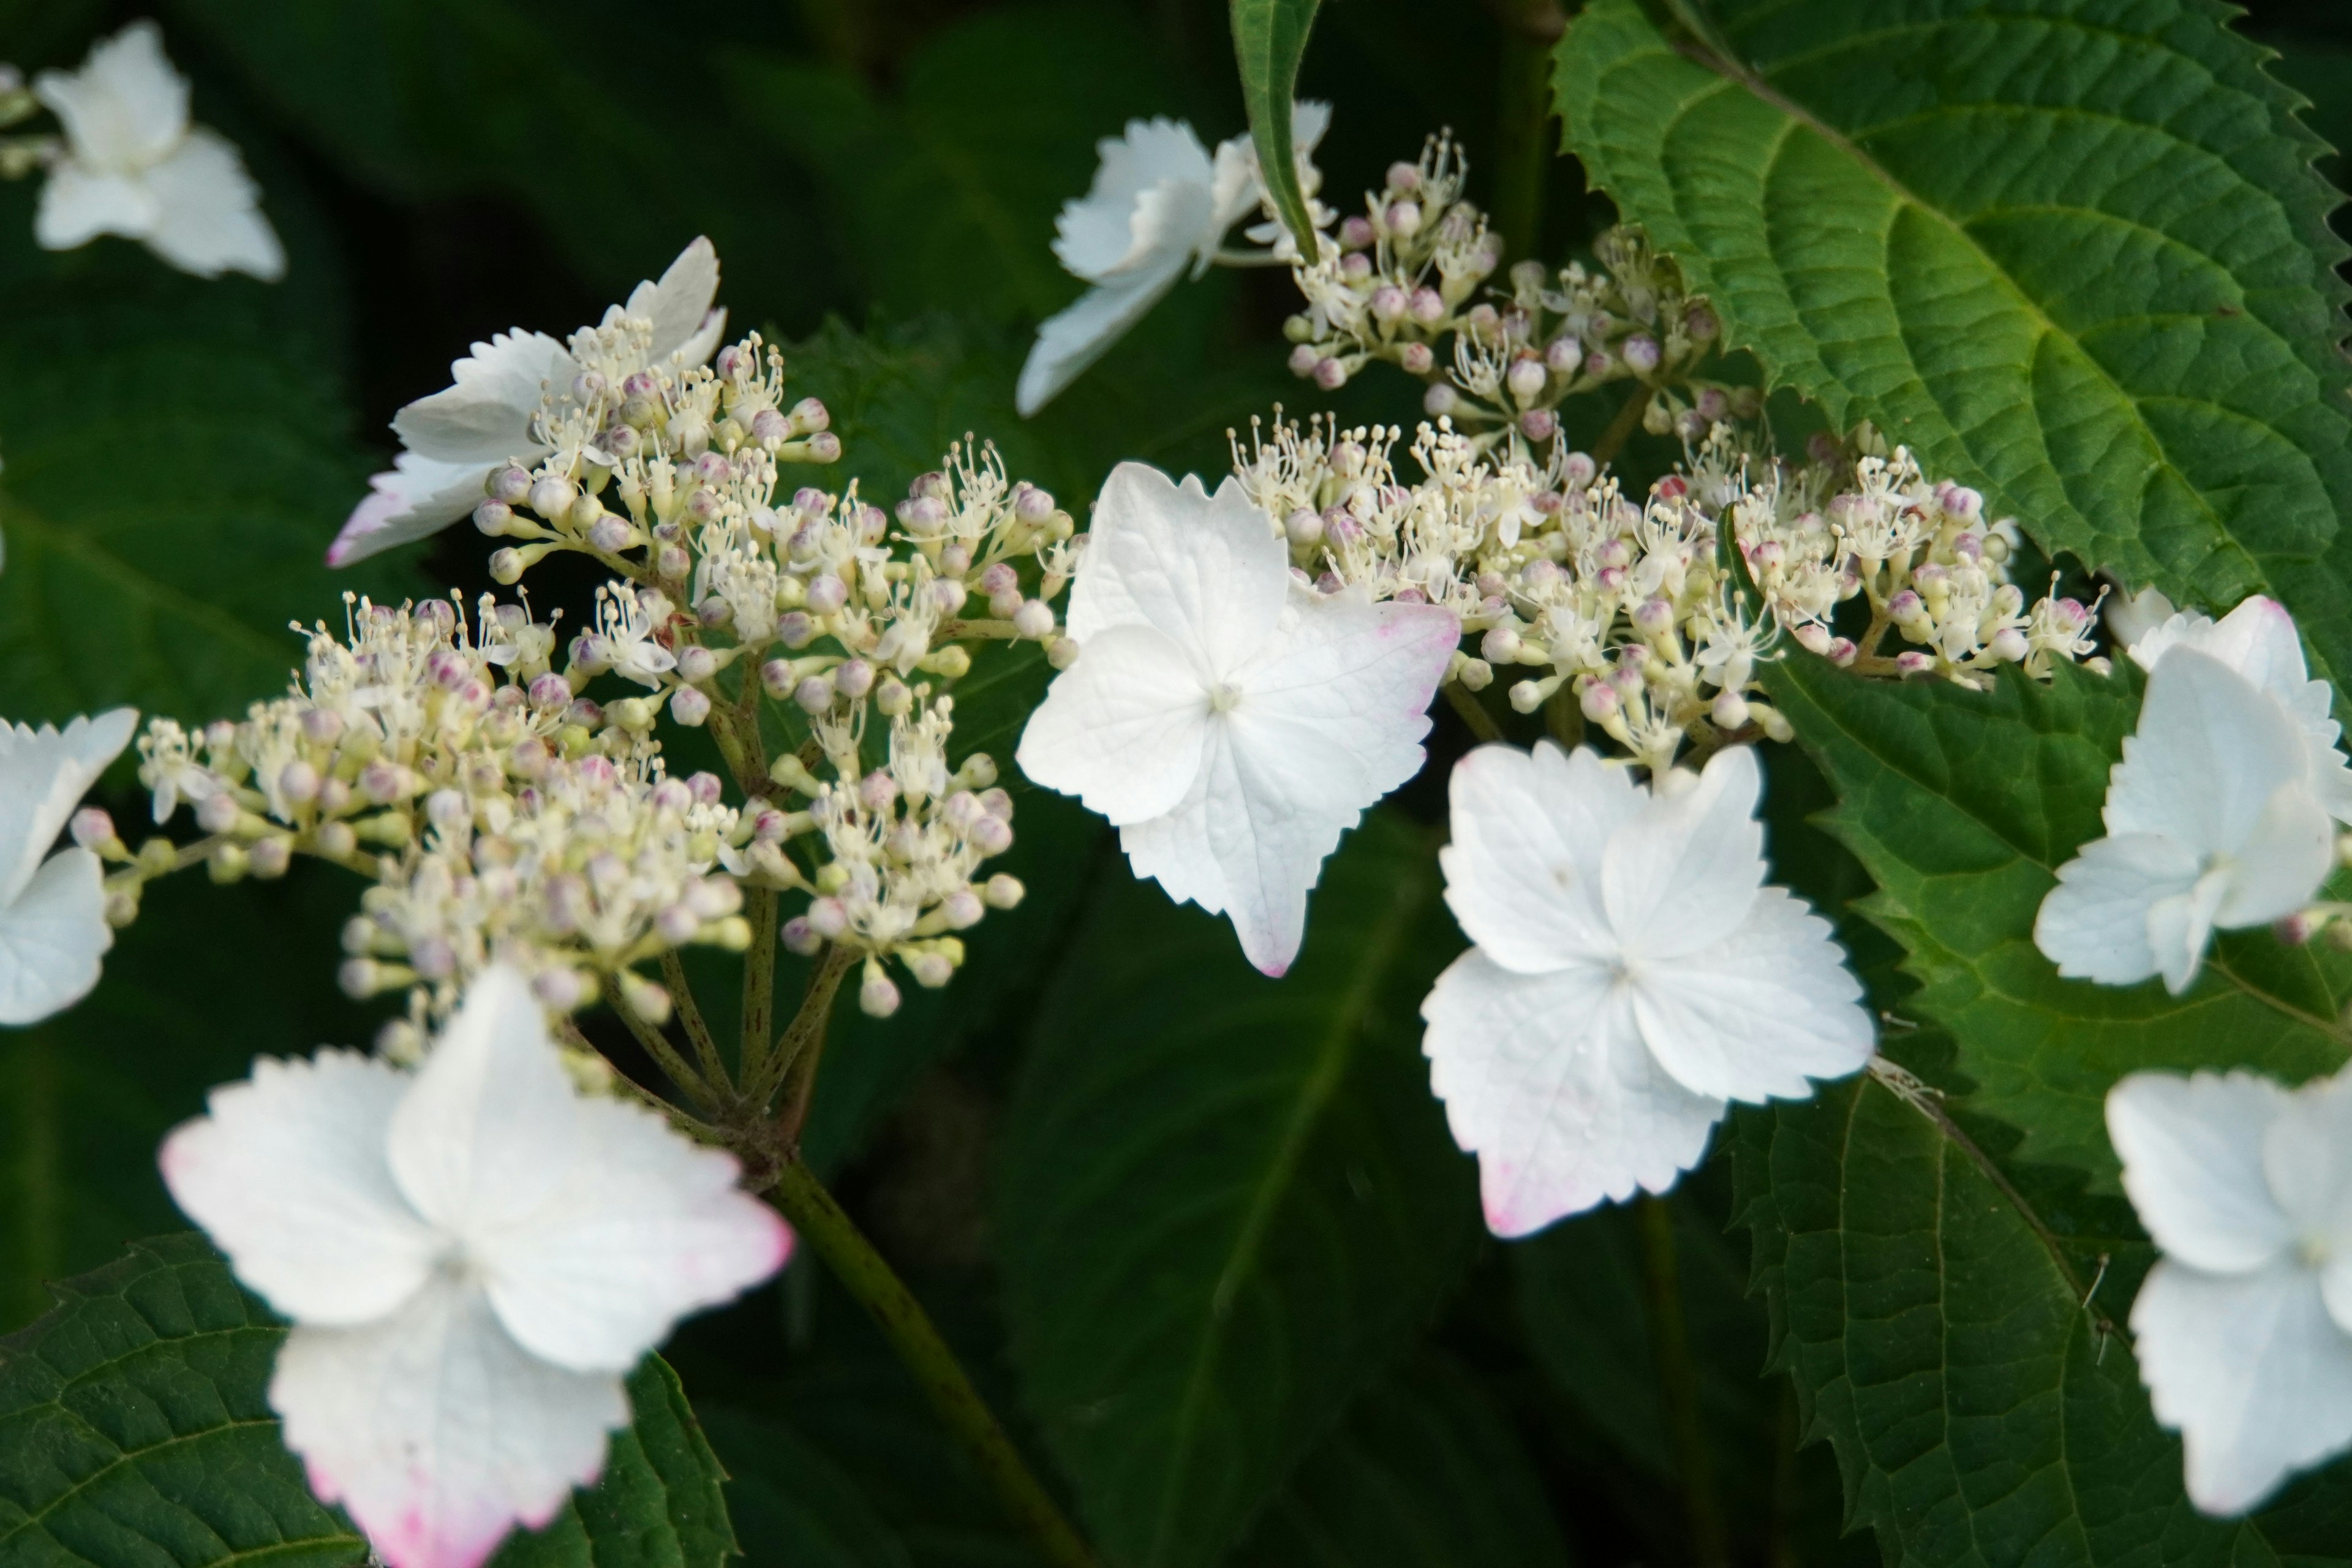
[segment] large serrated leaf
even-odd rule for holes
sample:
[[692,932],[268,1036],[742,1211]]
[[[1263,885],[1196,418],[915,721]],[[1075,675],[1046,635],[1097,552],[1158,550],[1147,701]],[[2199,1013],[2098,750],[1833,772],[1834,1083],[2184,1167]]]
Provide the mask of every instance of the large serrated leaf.
[[1559,49],[1557,86],[1570,144],[1601,186],[1715,298],[1732,343],[1755,349],[1772,378],[1822,402],[1835,423],[1870,417],[1936,470],[1979,486],[2046,548],[2218,606],[2265,587],[2290,604],[2329,668],[2352,674],[2352,550],[2336,520],[2352,503],[2338,263],[2346,252],[2325,221],[2337,200],[2308,165],[2323,146],[2292,117],[2294,97],[2263,72],[2263,50],[2229,29],[2224,7],[2200,0],[2061,0],[2029,6],[1968,0],[1728,0],[1674,7],[1692,26],[1662,29],[1635,0],[1601,0],[1575,20]]
[[2175,999],[2155,979],[2128,988],[2063,980],[2032,943],[2032,921],[2059,867],[2104,829],[2099,817],[2110,768],[2137,719],[2140,681],[2134,666],[2106,679],[2062,666],[2048,685],[2010,672],[1990,694],[1943,682],[1893,684],[1854,678],[1807,655],[1770,667],[1767,685],[1841,798],[1823,824],[1859,858],[1881,890],[1859,908],[1901,943],[1920,991],[1901,1004],[1951,1031],[1972,1107],[2025,1132],[2022,1158],[2076,1166],[2110,1192],[2118,1169],[2103,1125],[2105,1094],[2131,1069],[2250,1066],[2294,1083],[2342,1066],[2347,1051],[2339,1005],[2352,994],[2352,960],[2324,947],[2282,948],[2266,930],[2222,936],[2197,985]]
[[[2247,1521],[2200,1516],[2182,1493],[2179,1441],[2155,1425],[2130,1352],[2114,1329],[2149,1253],[2136,1238],[2039,1230],[2005,1183],[1926,1115],[1867,1077],[1826,1088],[1812,1100],[1738,1113],[1733,1148],[1745,1218],[1754,1238],[1756,1274],[1774,1313],[1777,1362],[1795,1376],[1808,1436],[1829,1437],[1840,1461],[1853,1523],[1874,1527],[1892,1568],[2070,1568],[2078,1564],[2343,1563],[2352,1559],[2344,1522],[2352,1490],[2341,1465],[2291,1488],[2279,1503]],[[2091,1206],[2097,1220],[2129,1222],[2119,1199]]]
[[[366,1560],[366,1546],[342,1516],[311,1498],[300,1463],[284,1448],[266,1394],[277,1348],[287,1331],[239,1285],[201,1237],[184,1233],[137,1244],[124,1258],[58,1288],[55,1310],[0,1344],[0,1568],[150,1568],[160,1560],[194,1568],[267,1562],[274,1568],[337,1568]],[[649,1356],[628,1381],[635,1425],[614,1437],[599,1486],[575,1495],[543,1532],[511,1539],[494,1561],[499,1568],[718,1568],[736,1549],[720,1491],[724,1478],[668,1366]]]
[[1431,845],[1402,821],[1376,815],[1325,866],[1302,958],[1278,983],[1248,968],[1225,921],[1171,905],[1160,889],[1115,869],[1046,1003],[1007,1119],[995,1211],[1013,1351],[1030,1406],[1072,1480],[1098,1544],[1123,1568],[1185,1568],[1215,1561],[1367,1384],[1402,1352],[1459,1277],[1478,1235],[1471,1168],[1453,1149],[1427,1088],[1414,1007],[1456,941],[1440,901]]
[[1231,23],[1244,98],[1261,170],[1276,209],[1303,254],[1312,254],[1317,243],[1313,221],[1292,153],[1294,96],[1307,37],[1321,0],[1232,0]]
[[1463,1366],[1433,1349],[1395,1372],[1360,1396],[1331,1436],[1308,1458],[1231,1562],[1237,1568],[1566,1568],[1569,1554],[1528,1456],[1501,1410]]
[[59,257],[33,250],[26,206],[12,191],[0,197],[0,289],[8,299],[8,330],[0,335],[0,706],[11,721],[56,720],[125,701],[202,723],[280,690],[303,651],[289,620],[340,619],[344,588],[403,597],[416,585],[407,568],[378,562],[357,573],[330,574],[322,552],[350,504],[365,492],[366,459],[352,441],[344,395],[301,298],[239,277],[206,281],[176,274],[144,251],[115,239]]

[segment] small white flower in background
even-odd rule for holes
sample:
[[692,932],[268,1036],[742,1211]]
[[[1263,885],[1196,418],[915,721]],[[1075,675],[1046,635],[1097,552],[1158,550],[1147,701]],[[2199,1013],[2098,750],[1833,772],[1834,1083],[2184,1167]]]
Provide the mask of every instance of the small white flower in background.
[[71,1006],[93,988],[114,936],[106,918],[100,860],[89,848],[78,846],[49,853],[82,798],[131,739],[138,718],[133,710],[120,708],[95,718],[76,718],[62,731],[0,723],[0,1026],[27,1026]]
[[1532,755],[1504,745],[1480,746],[1456,764],[1451,784],[1452,843],[1442,853],[1448,903],[1475,947],[1450,965],[1422,1006],[1433,1084],[1458,1144],[1477,1156],[1487,1225],[1497,1236],[1520,1237],[1601,1203],[1666,1189],[1697,1162],[1729,1102],[1809,1097],[1814,1080],[1857,1071],[1874,1051],[1874,1027],[1828,923],[1784,889],[1764,886],[1759,768],[1750,747],[1719,752],[1697,776],[1677,769],[1645,790],[1625,766],[1540,742]]
[[[1188,123],[1160,118],[1129,121],[1124,135],[1097,142],[1101,161],[1087,196],[1065,205],[1053,247],[1066,270],[1094,287],[1076,302],[1045,322],[1018,382],[1017,408],[1024,417],[1034,414],[1092,364],[1190,269],[1196,279],[1216,261],[1229,230],[1260,207],[1265,194],[1252,139],[1245,133],[1223,142],[1212,155]],[[1328,124],[1328,105],[1301,101],[1294,112],[1294,147],[1304,174],[1312,172],[1308,160]]]
[[2263,1501],[2287,1475],[2352,1447],[2352,1074],[2313,1082],[2291,1092],[2270,1079],[2242,1073],[2131,1074],[2109,1091],[2105,1118],[2138,1218],[2165,1254],[2144,1281],[2131,1312],[2135,1352],[2158,1422],[2183,1434],[2187,1493],[2208,1514],[2241,1514]]
[[1360,590],[1318,595],[1290,571],[1286,545],[1234,480],[1210,495],[1189,475],[1181,487],[1148,466],[1129,462],[1114,469],[1098,503],[1070,595],[1067,634],[1082,648],[1076,666],[1058,676],[1024,732],[1016,760],[1037,784],[1075,795],[1117,826],[1136,875],[1157,878],[1171,898],[1230,915],[1250,962],[1270,974],[1284,973],[1303,940],[1307,895],[1340,836],[1370,806],[1420,770],[1430,703],[1460,636],[1456,617],[1435,605],[1375,602]]
[[2176,614],[2174,603],[2151,585],[2128,595],[2118,589],[2105,601],[2105,620],[2116,646],[2127,648],[2149,631]]
[[2161,975],[2170,994],[2184,993],[2200,971],[2212,931],[2267,924],[2309,904],[2334,864],[2328,814],[2313,788],[2309,742],[2294,717],[2236,670],[2191,647],[2180,645],[2155,661],[2136,731],[2112,772],[2102,817],[2108,832],[2063,866],[2036,918],[2034,941],[2062,975],[2120,986]]
[[515,462],[529,468],[556,449],[540,416],[547,392],[568,388],[583,374],[595,375],[599,395],[650,366],[699,366],[712,356],[724,331],[726,311],[712,307],[719,284],[719,262],[710,241],[699,237],[683,250],[657,282],[640,282],[625,304],[610,307],[600,327],[579,329],[567,345],[544,333],[518,329],[473,345],[473,356],[452,363],[453,386],[404,406],[392,423],[404,446],[393,471],[372,477],[372,493],[354,509],[329,552],[328,563],[339,566],[430,535],[473,511],[483,500],[485,480],[494,469]]
[[768,1207],[737,1189],[734,1159],[692,1144],[644,1108],[576,1092],[524,978],[503,966],[485,971],[417,1072],[352,1051],[327,1050],[306,1061],[257,1060],[252,1079],[214,1091],[207,1114],[177,1129],[163,1146],[161,1166],[173,1196],[224,1251],[239,1279],[296,1325],[280,1348],[268,1397],[320,1498],[343,1504],[392,1568],[476,1568],[517,1522],[538,1528],[603,1467],[608,1433],[630,1420],[623,1377],[685,1314],[728,1300],[776,1271],[791,1250],[791,1233]]
[[36,239],[45,249],[69,250],[109,233],[142,242],[172,266],[205,279],[233,270],[274,281],[285,272],[284,249],[257,205],[258,195],[234,145],[211,129],[189,122],[189,86],[166,59],[157,25],[142,19],[97,45],[78,72],[44,71],[33,83],[34,94],[59,119],[66,144],[52,167],[36,214]]
[[2214,658],[2242,677],[2285,710],[2305,735],[2314,792],[2336,820],[2352,824],[2352,763],[2336,746],[2341,728],[2331,715],[2332,692],[2326,681],[2310,679],[2294,620],[2283,605],[2259,595],[2245,600],[2218,622],[2194,612],[2167,613],[2126,640],[2129,655],[2143,669],[2153,671],[2164,654],[2175,647],[2186,647]]

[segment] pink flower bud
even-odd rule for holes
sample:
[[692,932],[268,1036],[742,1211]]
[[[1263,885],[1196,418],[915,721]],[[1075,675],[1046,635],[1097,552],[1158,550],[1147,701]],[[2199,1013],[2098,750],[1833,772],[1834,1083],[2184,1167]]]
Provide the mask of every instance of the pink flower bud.
[[1446,313],[1446,304],[1442,295],[1434,289],[1424,286],[1415,289],[1410,298],[1409,308],[1413,319],[1424,324],[1433,324],[1442,320]]
[[1023,604],[1013,618],[1015,632],[1022,637],[1035,640],[1042,640],[1052,634],[1056,624],[1052,607],[1042,600],[1033,598]]
[[1336,390],[1344,385],[1348,379],[1348,370],[1344,363],[1336,358],[1326,357],[1319,360],[1313,368],[1313,378],[1318,386],[1327,391]]
[[672,718],[680,724],[688,727],[699,727],[708,721],[712,706],[710,698],[696,686],[681,686],[674,692],[669,706]]
[[1643,333],[1637,333],[1626,339],[1621,347],[1625,364],[1638,374],[1646,375],[1655,371],[1661,361],[1661,349],[1656,340]]
[[1605,680],[1592,680],[1585,684],[1579,695],[1580,710],[1588,720],[1597,723],[1603,722],[1619,712],[1622,703],[1615,689]]
[[485,481],[485,493],[490,499],[510,506],[522,503],[529,496],[532,482],[531,474],[518,466],[509,465],[493,471]]
[[1369,302],[1370,311],[1375,320],[1384,324],[1396,321],[1407,312],[1409,296],[1404,289],[1393,284],[1385,284],[1374,289]]
[[194,816],[199,827],[206,833],[220,834],[231,831],[238,821],[242,812],[234,795],[224,791],[210,795],[195,804]]
[[75,812],[69,822],[69,832],[74,843],[84,849],[97,850],[117,840],[117,832],[109,814],[101,808],[86,806]]
[[1342,220],[1339,233],[1339,243],[1344,249],[1354,251],[1363,249],[1374,243],[1377,237],[1375,229],[1368,218],[1357,214]]
[[487,536],[498,537],[505,533],[513,520],[513,512],[509,506],[499,500],[487,499],[477,506],[473,513],[473,521],[478,531]]
[[1528,410],[1519,416],[1518,424],[1522,433],[1529,441],[1539,442],[1550,440],[1558,432],[1558,417],[1551,409],[1537,408]]
[[2012,663],[2021,661],[2030,651],[2030,644],[2024,633],[2017,627],[2003,627],[1995,635],[1989,645],[1989,650],[1997,660]]
[[848,595],[847,586],[839,576],[827,573],[813,578],[806,587],[806,601],[809,610],[816,615],[828,616],[837,613],[845,606]]
[[814,715],[828,711],[835,697],[835,689],[831,681],[820,675],[811,675],[801,679],[793,689],[793,700],[805,710]]
[[896,1012],[900,1005],[900,992],[877,965],[869,963],[859,990],[859,1004],[862,1011],[870,1016],[887,1017]]
[[1383,222],[1390,232],[1401,237],[1410,237],[1420,231],[1423,215],[1419,203],[1409,198],[1391,204],[1383,215]]
[[834,685],[845,696],[854,700],[864,698],[874,687],[876,673],[872,665],[862,658],[850,658],[833,671]]

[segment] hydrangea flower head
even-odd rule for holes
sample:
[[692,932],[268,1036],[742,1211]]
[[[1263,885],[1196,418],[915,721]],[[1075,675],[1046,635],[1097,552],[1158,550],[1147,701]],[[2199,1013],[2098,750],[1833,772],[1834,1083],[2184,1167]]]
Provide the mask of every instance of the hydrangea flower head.
[[475,1568],[516,1523],[538,1528],[603,1468],[608,1433],[630,1419],[623,1377],[686,1314],[729,1300],[782,1265],[792,1236],[772,1210],[738,1189],[733,1158],[690,1143],[642,1107],[578,1093],[551,1040],[540,1003],[516,971],[485,970],[417,1072],[353,1052],[328,1050],[306,1061],[259,1060],[250,1079],[215,1091],[206,1114],[173,1132],[160,1160],[172,1195],[225,1252],[238,1278],[295,1324],[279,1352],[268,1395],[320,1497],[343,1505],[392,1568]]
[[473,355],[452,363],[453,386],[404,406],[392,423],[404,446],[393,471],[373,476],[371,494],[354,509],[329,551],[328,563],[339,566],[430,535],[471,512],[484,498],[484,481],[493,469],[509,463],[534,464],[556,449],[538,419],[545,394],[593,373],[601,387],[620,388],[630,374],[651,366],[698,366],[712,356],[723,334],[726,312],[714,307],[719,264],[710,241],[698,237],[676,258],[658,281],[640,281],[625,304],[610,307],[599,327],[580,329],[568,343],[520,328],[473,345]]
[[[1035,413],[1093,363],[1188,271],[1197,278],[1209,267],[1231,227],[1259,207],[1264,191],[1252,141],[1246,134],[1228,139],[1211,154],[1187,122],[1159,118],[1129,121],[1123,135],[1098,142],[1099,164],[1088,195],[1067,204],[1059,217],[1053,249],[1067,271],[1093,286],[1078,301],[1045,322],[1019,380],[1016,406],[1024,416]],[[1328,105],[1302,101],[1294,111],[1294,148],[1302,161],[1311,153],[1328,124]]]
[[62,731],[0,723],[0,1025],[26,1026],[71,1006],[96,986],[102,956],[112,945],[98,855],[75,846],[49,854],[80,800],[131,737],[138,715],[121,708],[92,719],[78,717]]
[[2164,1256],[2146,1278],[2130,1313],[2137,1356],[2158,1422],[2183,1434],[2187,1493],[2202,1511],[2227,1516],[2254,1508],[2289,1474],[2352,1447],[2352,1075],[2342,1074],[2290,1091],[2267,1079],[2242,1073],[2132,1074],[2109,1091],[2105,1115],[2128,1196]]
[[190,124],[188,84],[165,58],[157,25],[142,19],[96,46],[78,72],[45,71],[35,79],[34,93],[58,117],[66,135],[66,151],[51,170],[36,215],[36,239],[45,249],[70,250],[109,233],[140,241],[173,267],[206,279],[235,269],[270,281],[283,276],[286,260],[278,238],[257,205],[258,195],[234,145],[209,128]]
[[1874,1031],[1827,923],[1785,889],[1768,886],[1757,807],[1762,778],[1751,748],[1719,752],[1696,776],[1677,769],[1647,789],[1588,749],[1567,752],[1542,742],[1531,755],[1503,744],[1478,747],[1455,766],[1451,786],[1452,842],[1442,853],[1448,903],[1475,946],[1449,966],[1422,1006],[1433,1080],[1458,1144],[1477,1156],[1487,1224],[1497,1236],[1520,1237],[1601,1203],[1667,1189],[1697,1162],[1729,1102],[1810,1096],[1812,1080],[1853,1073],[1872,1056]]
[[2266,924],[2305,906],[2334,864],[2328,815],[2314,788],[2311,742],[2296,718],[2236,669],[2190,645],[2172,646],[2155,660],[2137,730],[2112,772],[2103,816],[2107,831],[2062,868],[2035,920],[2035,943],[2064,976],[2126,985],[2161,974],[2168,991],[2179,995],[2195,981],[2213,931]]
[[1212,496],[1190,475],[1181,486],[1144,464],[1123,463],[1108,480],[1071,592],[1066,630],[1081,649],[1076,665],[1057,677],[1020,741],[1019,765],[1038,784],[1078,797],[1118,826],[1136,874],[1158,879],[1171,898],[1230,915],[1250,961],[1269,974],[1285,972],[1303,940],[1307,896],[1343,830],[1422,766],[1428,707],[1460,636],[1456,617],[1435,605],[1375,601],[1355,590],[1322,595],[1298,580],[1265,517],[1230,479]]

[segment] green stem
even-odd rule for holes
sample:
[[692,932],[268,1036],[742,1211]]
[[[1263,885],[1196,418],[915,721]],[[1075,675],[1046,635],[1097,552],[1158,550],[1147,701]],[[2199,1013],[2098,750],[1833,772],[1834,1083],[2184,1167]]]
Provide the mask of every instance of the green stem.
[[702,1075],[713,1086],[728,1084],[731,1079],[708,1023],[700,1010],[679,956],[675,951],[663,952],[660,959],[663,973],[680,1023],[694,1047]]
[[[768,1069],[767,1053],[772,1026],[774,981],[777,955],[779,894],[773,888],[753,887],[747,889],[746,912],[752,936],[745,952],[738,1079],[749,1089],[755,1079],[764,1077]],[[765,1097],[753,1091],[748,1099],[754,1106],[764,1105]]]
[[1645,1193],[1636,1202],[1653,1348],[1669,1436],[1684,1495],[1692,1560],[1697,1568],[1721,1568],[1729,1561],[1724,1524],[1715,1489],[1679,1288],[1673,1212],[1664,1200]]
[[1566,25],[1557,0],[1502,0],[1495,6],[1504,23],[1497,100],[1498,143],[1496,149],[1495,223],[1508,256],[1524,258],[1538,254],[1540,245],[1546,177],[1557,145],[1550,133],[1549,83],[1553,48]]
[[837,991],[857,957],[852,951],[836,943],[826,946],[811,973],[806,992],[793,1017],[772,1048],[766,1047],[758,1075],[745,1074],[746,1101],[755,1108],[763,1109],[780,1087],[787,1089],[782,1125],[785,1148],[796,1148]]
[[783,1162],[772,1194],[783,1215],[871,1316],[925,1393],[936,1412],[977,1463],[1003,1503],[1054,1568],[1098,1568],[1097,1557],[1028,1467],[915,1297],[797,1155]]
[[1590,455],[1597,467],[1604,468],[1613,460],[1635,430],[1654,396],[1655,388],[1640,386],[1613,418],[1595,445]]
[[617,982],[610,989],[610,1005],[635,1038],[673,1082],[700,1107],[708,1110],[718,1102],[713,1089],[675,1048],[658,1028],[630,1007]]
[[1474,695],[1456,681],[1448,681],[1441,689],[1450,705],[1464,721],[1477,740],[1483,742],[1505,740],[1505,736],[1500,727]]

